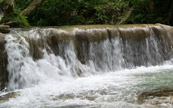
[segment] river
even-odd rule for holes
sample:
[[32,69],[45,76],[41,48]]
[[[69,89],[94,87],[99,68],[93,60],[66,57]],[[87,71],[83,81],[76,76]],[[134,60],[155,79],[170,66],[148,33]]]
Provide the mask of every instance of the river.
[[[117,27],[107,26],[102,27],[98,26],[89,28],[81,27],[74,27],[67,30],[66,28],[35,28],[25,30],[17,29],[11,30],[11,33],[5,36],[5,50],[8,56],[7,60],[8,60],[7,68],[8,74],[8,83],[0,93],[0,108],[173,108],[171,97],[166,98],[167,101],[160,104],[140,103],[138,99],[139,94],[145,91],[157,89],[169,89],[173,88],[173,67],[171,39],[172,37],[169,27],[163,27],[159,25],[134,25],[136,26],[119,27],[116,33]],[[2,97],[14,92],[14,96],[11,96],[6,99]],[[110,36],[115,34],[118,36]]]

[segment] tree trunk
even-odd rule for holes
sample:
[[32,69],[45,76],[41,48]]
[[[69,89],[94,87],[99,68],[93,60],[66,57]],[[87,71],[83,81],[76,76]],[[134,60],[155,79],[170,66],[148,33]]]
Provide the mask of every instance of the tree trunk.
[[22,11],[22,14],[25,16],[27,16],[32,12],[39,7],[39,5],[45,1],[46,0],[33,0],[33,1],[26,9]]

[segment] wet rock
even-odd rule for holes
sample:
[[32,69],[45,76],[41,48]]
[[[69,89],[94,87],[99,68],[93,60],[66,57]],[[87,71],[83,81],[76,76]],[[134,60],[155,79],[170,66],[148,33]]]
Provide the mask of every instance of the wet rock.
[[138,95],[138,103],[141,104],[149,104],[154,105],[169,104],[173,104],[173,89],[162,89],[158,90],[146,91]]
[[139,41],[144,39],[149,36],[150,36],[150,28],[154,26],[150,25],[151,26],[146,25],[140,25],[138,26],[130,25],[128,26],[124,26],[120,27],[122,26],[118,27],[118,28],[120,36],[125,40],[128,39],[136,40]]
[[9,33],[11,31],[9,29],[11,28],[7,25],[0,25],[0,32],[3,33]]
[[0,38],[1,38],[5,36],[5,34],[1,33],[0,34]]
[[20,27],[20,26],[22,22],[12,21],[8,22],[3,23],[3,24],[8,26],[11,27]]
[[[28,39],[28,40],[30,47],[30,53],[32,56],[34,60],[41,59],[43,57],[43,53],[42,50],[44,45],[43,44],[42,40],[40,39],[41,40]],[[42,48],[42,49],[41,50],[41,48]]]
[[87,29],[85,30],[77,31],[75,34],[75,36],[77,40],[77,41],[81,42],[82,41],[88,41],[92,42],[97,41],[106,40],[108,37],[108,33],[106,29]]
[[20,92],[11,92],[0,96],[0,103],[6,102],[7,101],[11,98],[17,98],[15,97],[20,96]]
[[7,83],[8,79],[7,64],[7,54],[5,50],[5,40],[4,39],[5,35],[1,33],[0,34],[0,90],[4,88]]

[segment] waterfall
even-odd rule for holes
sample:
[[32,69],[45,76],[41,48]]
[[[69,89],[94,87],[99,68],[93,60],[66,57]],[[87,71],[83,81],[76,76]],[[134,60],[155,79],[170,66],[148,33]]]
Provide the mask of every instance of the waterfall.
[[85,26],[54,28],[40,28],[18,29],[13,29],[10,34],[5,35],[5,51],[8,56],[7,58],[8,62],[7,67],[8,75],[7,82],[6,86],[8,90],[18,89],[32,86],[41,82],[49,80],[62,80],[68,77],[73,78],[82,77],[97,74],[101,74],[107,72],[119,70],[127,68],[128,69],[135,68],[141,66],[163,65],[167,61],[171,60],[173,52],[172,47],[172,43],[173,28],[165,25],[155,24],[157,25],[132,25],[114,26],[108,25],[98,26],[100,25],[92,26]]

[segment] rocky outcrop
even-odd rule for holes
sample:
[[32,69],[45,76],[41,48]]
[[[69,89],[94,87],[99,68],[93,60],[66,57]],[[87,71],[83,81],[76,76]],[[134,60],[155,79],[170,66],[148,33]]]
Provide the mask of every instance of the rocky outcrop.
[[9,29],[11,28],[7,25],[0,25],[0,33],[9,33],[11,31]]

